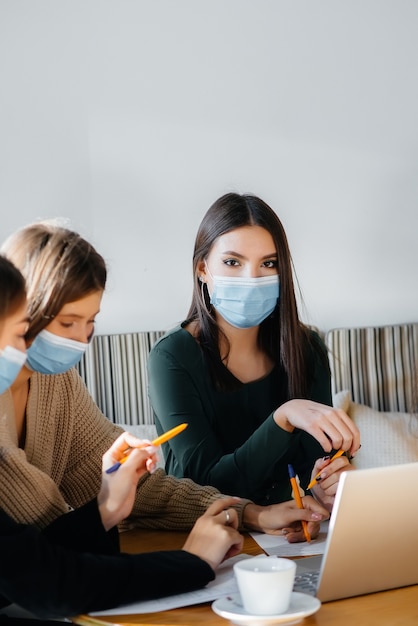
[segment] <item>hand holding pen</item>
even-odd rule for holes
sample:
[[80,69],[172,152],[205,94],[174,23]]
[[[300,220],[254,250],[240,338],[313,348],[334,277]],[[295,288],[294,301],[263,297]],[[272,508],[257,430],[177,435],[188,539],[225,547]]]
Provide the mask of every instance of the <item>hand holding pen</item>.
[[[110,448],[102,456],[102,468],[101,485],[97,500],[100,515],[104,528],[108,530],[130,515],[135,500],[138,480],[148,472],[152,470],[157,460],[155,448],[144,448],[138,447],[146,442],[133,436],[128,432],[123,432],[112,444]],[[109,474],[105,471],[118,459],[121,459],[127,449],[131,449],[129,461],[124,464],[121,471]]]
[[[289,477],[293,492],[293,496],[296,502],[299,509],[303,509],[304,508],[299,490],[299,486],[297,482],[295,473],[292,465],[290,463],[288,466]],[[304,535],[307,542],[311,542],[311,537],[307,527],[307,523],[305,520],[301,520]]]
[[[318,472],[308,485],[307,489],[309,490],[310,489],[314,486],[322,479],[321,475],[323,470],[319,471],[321,472]],[[330,463],[344,454],[344,450],[340,449],[331,457],[330,462]]]
[[142,442],[141,445],[137,445],[127,449],[123,457],[117,462],[106,470],[106,473],[112,473],[118,469],[127,460],[129,456],[130,449],[137,447],[140,448],[145,448],[150,446],[157,447],[163,443],[164,443],[181,432],[187,427],[188,423],[182,423],[158,437],[151,442]]

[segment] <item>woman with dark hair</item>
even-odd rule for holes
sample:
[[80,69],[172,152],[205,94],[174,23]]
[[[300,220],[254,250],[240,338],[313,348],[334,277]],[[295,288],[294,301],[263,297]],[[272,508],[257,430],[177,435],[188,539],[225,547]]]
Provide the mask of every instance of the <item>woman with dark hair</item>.
[[290,252],[283,226],[274,211],[258,197],[229,193],[218,199],[208,210],[201,223],[196,237],[193,260],[194,287],[192,301],[186,321],[159,340],[152,350],[149,359],[149,392],[158,433],[186,420],[189,425],[183,436],[164,445],[167,472],[249,498],[260,504],[285,501],[290,497],[288,464],[293,464],[305,490],[313,472],[321,471],[321,479],[312,491],[318,500],[331,508],[340,472],[351,468],[346,455],[329,463],[328,456],[333,449],[343,449],[353,456],[359,446],[359,431],[344,411],[332,409],[329,366],[325,347],[319,336],[300,321],[297,309]]
[[[100,487],[100,470],[104,453],[123,431],[104,416],[94,402],[74,366],[80,359],[93,333],[95,317],[99,311],[106,279],[106,263],[92,246],[78,234],[54,223],[39,222],[15,232],[4,244],[2,250],[23,274],[27,285],[29,322],[26,334],[28,344],[27,361],[9,390],[0,395],[0,414],[5,417],[0,423],[0,480],[13,488],[0,490],[0,506],[17,521],[34,524],[41,529],[71,508],[81,507],[95,496]],[[129,519],[130,524],[148,528],[189,530],[212,503],[225,497],[215,487],[198,485],[189,480],[177,479],[158,468],[154,473],[145,472],[139,481]],[[305,510],[299,510],[294,502],[263,508],[247,500],[235,500],[233,506],[239,528],[281,533],[284,527],[289,541],[303,540],[300,520],[307,520],[313,537],[319,530],[319,521],[327,517],[327,511],[310,497],[304,499]]]
[[24,278],[16,267],[5,258],[0,255],[0,395],[9,388],[16,378],[26,359],[26,349],[25,336],[28,326],[28,319],[26,301],[26,290]]

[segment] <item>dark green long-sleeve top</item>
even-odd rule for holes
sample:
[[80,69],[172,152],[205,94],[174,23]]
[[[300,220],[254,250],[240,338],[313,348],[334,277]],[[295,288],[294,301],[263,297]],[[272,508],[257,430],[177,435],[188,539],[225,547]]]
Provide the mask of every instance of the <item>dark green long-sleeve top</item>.
[[[193,336],[181,327],[177,327],[162,337],[153,347],[148,360],[149,393],[157,430],[159,434],[183,422],[189,423],[186,429],[163,446],[167,473],[180,477],[187,477],[202,485],[213,485],[224,493],[248,498],[259,504],[270,504],[290,499],[291,495],[288,473],[288,463],[292,463],[303,488],[308,484],[314,461],[324,455],[323,449],[315,439],[303,431],[286,432],[274,423],[273,414],[276,408],[288,400],[284,375],[280,376],[277,367],[263,379],[244,384],[234,391],[218,391],[213,383],[202,351]],[[312,383],[308,398],[328,405],[332,405],[330,376],[324,345],[316,334],[317,350],[311,349],[308,357],[312,376]]]

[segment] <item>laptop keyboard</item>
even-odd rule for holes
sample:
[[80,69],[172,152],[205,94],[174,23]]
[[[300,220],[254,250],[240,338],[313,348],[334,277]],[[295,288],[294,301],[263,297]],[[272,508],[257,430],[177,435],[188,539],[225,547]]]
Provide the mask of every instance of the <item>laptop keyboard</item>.
[[319,576],[319,569],[318,571],[304,572],[295,576],[295,580],[293,590],[298,592],[305,593],[310,595],[315,596],[317,588]]

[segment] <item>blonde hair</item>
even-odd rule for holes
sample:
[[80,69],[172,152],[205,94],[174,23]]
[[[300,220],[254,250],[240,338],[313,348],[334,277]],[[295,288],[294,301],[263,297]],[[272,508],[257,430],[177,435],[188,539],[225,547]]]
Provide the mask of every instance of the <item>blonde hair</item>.
[[29,225],[12,234],[2,246],[1,251],[22,273],[26,282],[29,318],[29,328],[26,336],[29,340],[34,338],[59,312],[66,303],[75,301],[94,291],[105,290],[107,272],[105,261],[90,244],[77,233],[61,226],[57,222],[45,221]]

